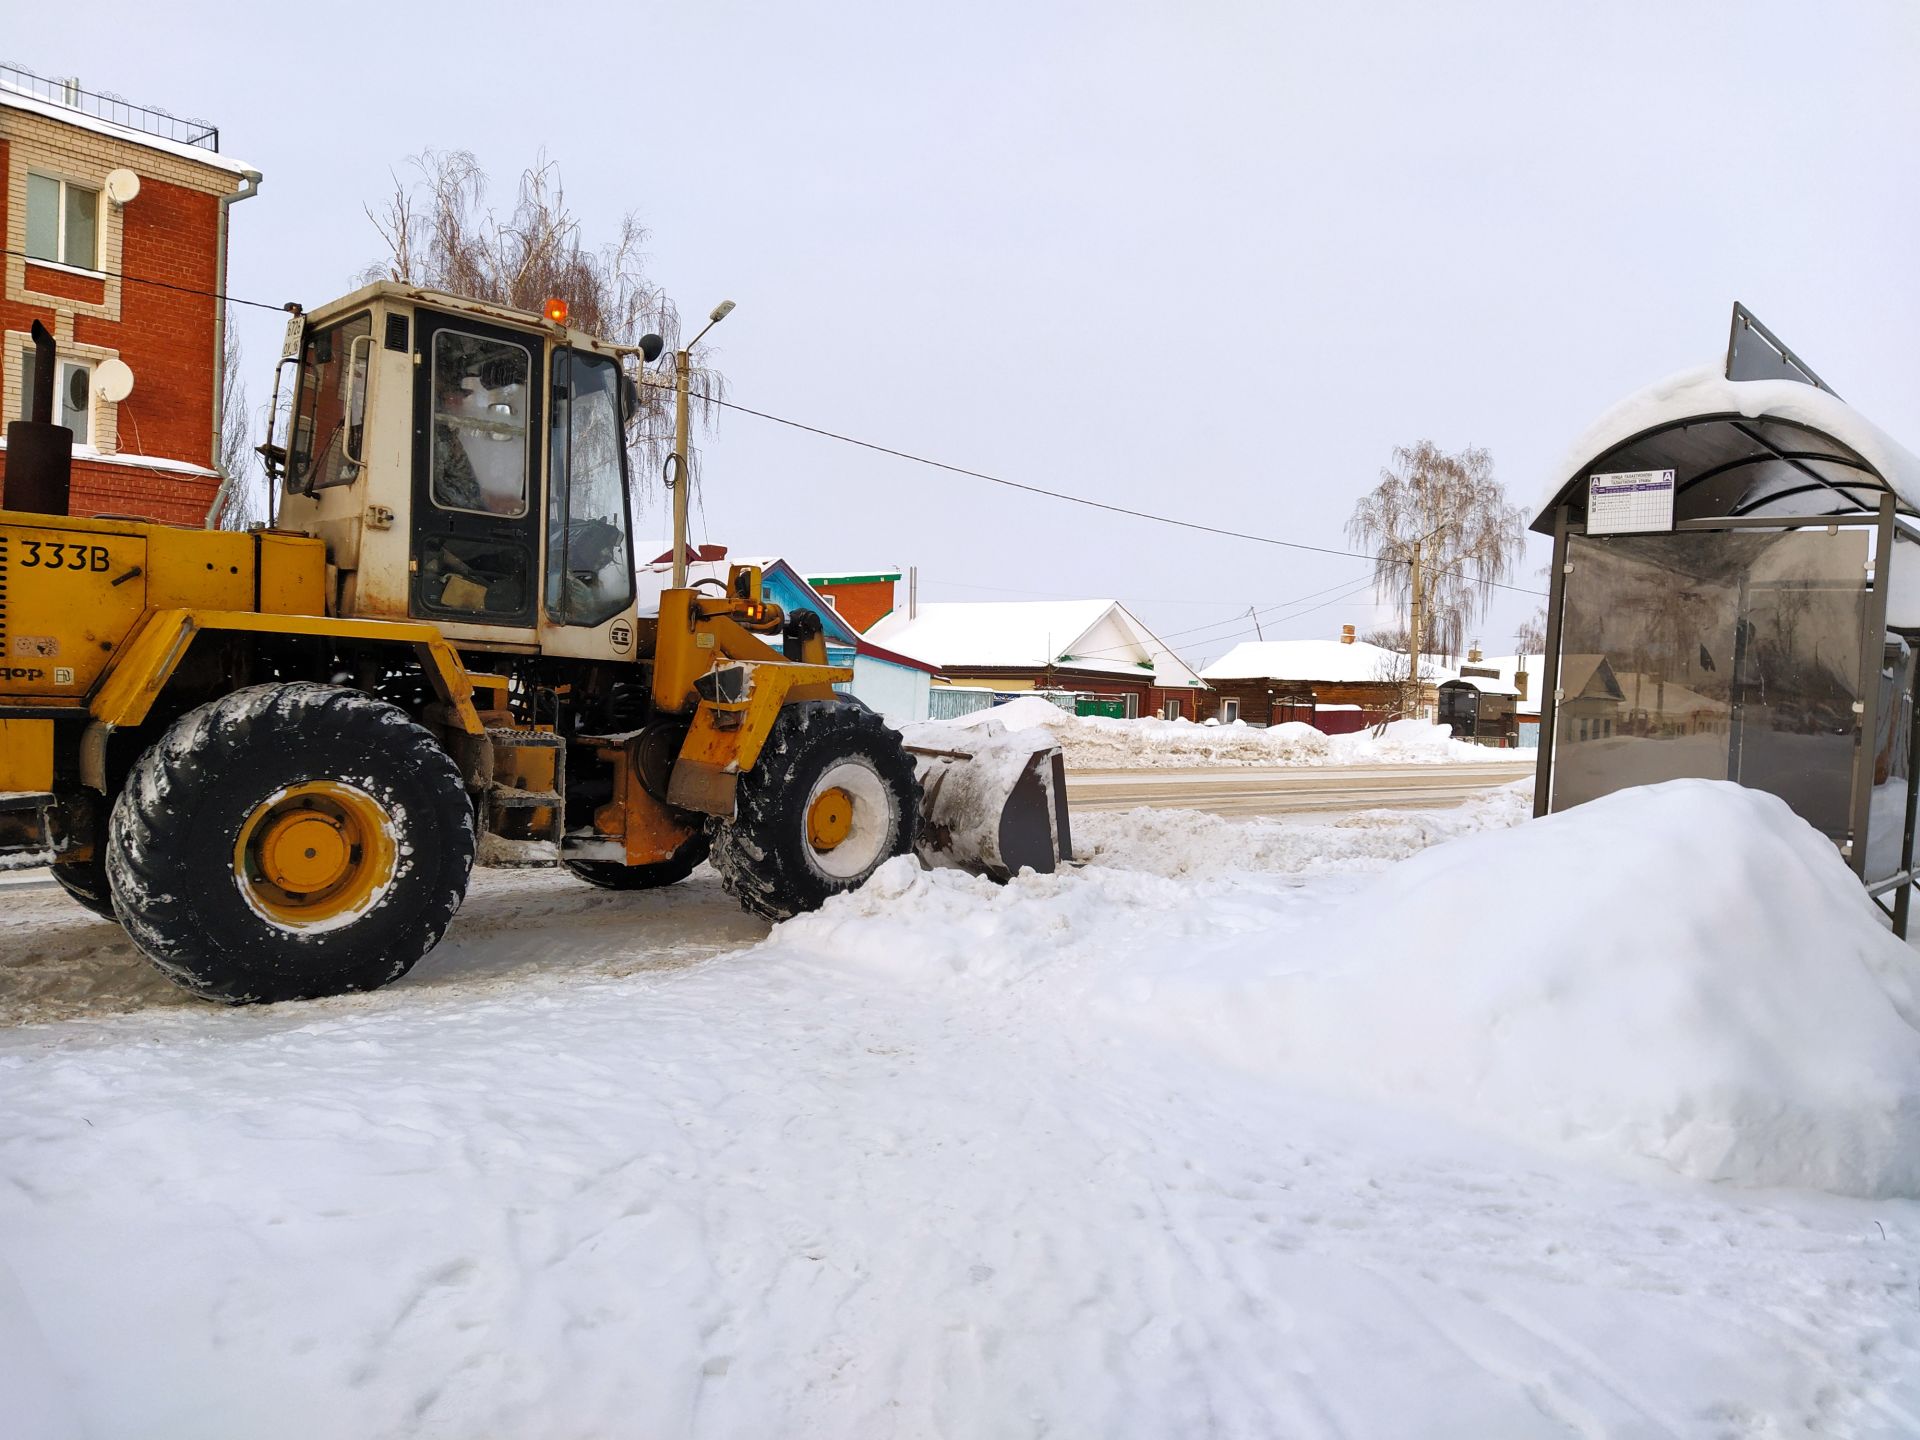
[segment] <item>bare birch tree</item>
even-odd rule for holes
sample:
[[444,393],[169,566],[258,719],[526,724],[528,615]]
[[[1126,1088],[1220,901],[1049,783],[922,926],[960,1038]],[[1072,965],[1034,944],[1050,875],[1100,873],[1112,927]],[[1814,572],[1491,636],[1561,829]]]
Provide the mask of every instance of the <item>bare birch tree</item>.
[[[634,212],[622,217],[611,240],[596,249],[586,246],[580,221],[569,208],[557,165],[543,155],[521,175],[511,208],[497,210],[488,200],[488,177],[471,152],[427,150],[407,160],[414,178],[393,177],[393,190],[382,207],[366,210],[389,255],[363,272],[363,281],[387,279],[537,313],[549,296],[566,300],[572,327],[617,343],[634,344],[648,331],[663,336],[669,356],[679,339],[680,321],[672,300],[645,272],[647,232]],[[671,392],[643,383],[640,409],[628,436],[638,469],[656,473],[672,444]],[[714,401],[724,398],[725,381],[717,371],[697,366],[692,373],[695,403],[710,426]]]
[[1408,610],[1412,646],[1425,656],[1458,654],[1469,629],[1485,608],[1495,585],[1508,579],[1523,549],[1523,515],[1494,477],[1490,453],[1475,447],[1450,455],[1424,439],[1413,446],[1396,448],[1375,489],[1359,501],[1346,527],[1351,540],[1374,551],[1378,589]]
[[251,447],[253,417],[248,412],[248,391],[243,377],[241,348],[230,308],[224,329],[221,382],[222,388],[221,431],[217,439],[216,465],[223,481],[223,502],[215,523],[218,529],[243,530],[269,519],[265,476]]

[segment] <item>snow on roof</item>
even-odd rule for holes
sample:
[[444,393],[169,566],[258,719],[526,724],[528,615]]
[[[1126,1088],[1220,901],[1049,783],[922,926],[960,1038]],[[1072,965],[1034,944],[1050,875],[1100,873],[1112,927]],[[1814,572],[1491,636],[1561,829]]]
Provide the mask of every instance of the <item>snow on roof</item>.
[[[1301,640],[1242,642],[1201,672],[1207,680],[1266,679],[1329,683],[1359,683],[1389,680],[1404,660],[1398,653],[1364,641],[1348,643],[1337,640],[1309,639]],[[1453,674],[1427,660],[1423,666],[1423,678],[1445,680],[1453,678]]]
[[1920,458],[1831,392],[1793,380],[1729,381],[1719,363],[1674,374],[1616,404],[1584,432],[1549,476],[1535,506],[1534,530],[1551,531],[1551,512],[1566,491],[1585,477],[1593,463],[1638,436],[1692,419],[1719,417],[1769,418],[1815,430],[1848,447],[1869,464],[1895,492],[1903,508],[1920,512]]
[[41,98],[10,84],[0,83],[0,106],[25,111],[129,144],[139,146],[241,177],[257,173],[254,167],[215,151],[158,136],[91,115]]
[[867,631],[869,639],[949,671],[963,673],[970,668],[1057,668],[1106,675],[1151,673],[1155,685],[1200,687],[1202,681],[1173,651],[1113,599],[1057,601],[921,603],[913,619],[898,608]]
[[[1515,713],[1539,715],[1540,707],[1543,656],[1538,654],[1486,657],[1482,663],[1489,668],[1496,668],[1500,671],[1501,683],[1507,692],[1520,695]],[[1518,677],[1523,671],[1528,679],[1523,692],[1518,682]]]

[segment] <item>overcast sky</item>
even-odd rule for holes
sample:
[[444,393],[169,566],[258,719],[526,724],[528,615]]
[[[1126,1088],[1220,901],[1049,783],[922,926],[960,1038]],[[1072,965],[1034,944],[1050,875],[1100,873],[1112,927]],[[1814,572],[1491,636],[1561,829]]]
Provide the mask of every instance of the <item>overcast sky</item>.
[[[0,59],[217,123],[225,151],[265,171],[260,197],[234,210],[233,293],[315,305],[344,292],[381,247],[364,213],[408,155],[427,147],[473,149],[509,198],[515,177],[544,147],[593,239],[634,209],[652,231],[652,271],[689,317],[736,299],[712,353],[740,403],[1008,478],[1273,537],[1344,548],[1343,523],[1396,444],[1485,445],[1511,495],[1530,507],[1576,433],[1624,393],[1723,353],[1731,302],[1742,299],[1864,413],[1919,449],[1920,7],[1903,0],[1748,3],[969,3],[506,5],[259,7],[177,0],[165,6],[11,6]],[[919,565],[923,600],[1118,596],[1198,665],[1253,632],[1244,611],[1313,596],[1264,618],[1266,637],[1325,636],[1376,620],[1362,562],[1201,535],[1003,490],[732,415],[708,443],[702,537],[819,568]],[[253,311],[244,328],[256,402],[268,386],[279,324]],[[1474,630],[1500,652],[1536,601],[1507,593]],[[1531,585],[1546,548],[1536,541],[1520,575]]]

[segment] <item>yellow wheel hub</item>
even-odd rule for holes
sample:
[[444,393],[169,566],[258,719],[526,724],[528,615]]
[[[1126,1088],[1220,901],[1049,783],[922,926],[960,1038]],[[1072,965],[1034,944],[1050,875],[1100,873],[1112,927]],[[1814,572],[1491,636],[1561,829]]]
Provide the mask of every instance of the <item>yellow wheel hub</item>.
[[850,832],[853,813],[852,797],[842,788],[832,787],[822,791],[810,804],[807,817],[808,841],[816,851],[830,851],[842,843]]
[[272,821],[259,847],[266,880],[288,892],[308,894],[326,889],[337,883],[352,865],[352,852],[341,822],[331,815],[307,809],[282,815]]
[[256,806],[242,826],[235,842],[234,869],[240,887],[255,910],[273,922],[296,928],[335,921],[362,911],[394,878],[398,855],[385,809],[370,794],[345,782],[317,781],[288,788]]

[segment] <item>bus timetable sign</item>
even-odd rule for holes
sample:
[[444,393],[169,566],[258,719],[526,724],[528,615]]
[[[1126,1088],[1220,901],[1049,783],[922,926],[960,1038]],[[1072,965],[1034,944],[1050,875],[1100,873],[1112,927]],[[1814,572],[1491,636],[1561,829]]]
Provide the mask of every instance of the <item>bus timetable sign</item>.
[[1674,528],[1675,470],[1624,472],[1590,475],[1586,531],[1589,535],[1667,532]]

